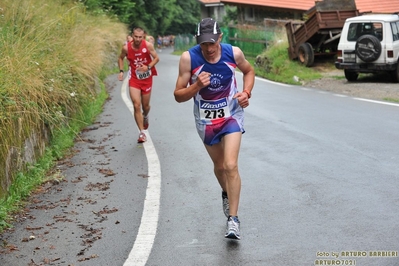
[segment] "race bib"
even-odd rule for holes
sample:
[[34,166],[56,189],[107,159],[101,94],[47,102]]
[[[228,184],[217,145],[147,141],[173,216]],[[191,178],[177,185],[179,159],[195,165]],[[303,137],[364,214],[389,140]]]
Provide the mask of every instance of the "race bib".
[[217,100],[213,101],[207,100],[200,100],[199,110],[200,112],[200,118],[203,120],[208,120],[221,119],[226,117],[230,117],[230,110],[226,98],[224,98]]
[[143,72],[138,72],[140,71],[136,70],[136,75],[137,79],[141,80],[144,79],[148,78],[150,77],[152,73],[151,74],[151,69],[147,70],[149,71]]

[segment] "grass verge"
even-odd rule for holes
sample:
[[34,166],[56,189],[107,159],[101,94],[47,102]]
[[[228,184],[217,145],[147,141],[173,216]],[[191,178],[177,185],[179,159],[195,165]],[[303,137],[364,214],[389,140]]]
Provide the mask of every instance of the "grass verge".
[[384,101],[392,102],[397,103],[399,103],[399,97],[398,99],[394,98],[383,98]]
[[[90,14],[82,3],[73,1],[21,0],[2,0],[0,6],[0,165],[0,230],[9,225],[12,217],[10,214],[18,210],[23,202],[37,186],[51,176],[47,174],[57,159],[61,158],[68,148],[73,145],[76,134],[100,112],[105,98],[103,85],[98,89],[97,76],[101,82],[112,71],[103,69],[110,65],[114,74],[116,65],[117,56],[128,32],[127,26],[103,14]],[[49,130],[48,136],[51,141],[38,161],[27,160],[25,155],[32,150],[24,144],[28,141],[36,142],[34,138],[44,127]]]
[[[28,171],[18,173],[9,190],[8,196],[0,200],[0,233],[6,228],[10,227],[13,220],[13,216],[21,210],[34,189],[45,182],[52,180],[59,180],[63,178],[58,172],[53,170],[56,161],[65,156],[73,145],[77,134],[85,127],[92,124],[94,120],[102,111],[103,105],[108,96],[104,83],[100,83],[100,92],[93,101],[85,103],[82,108],[82,112],[80,112],[72,119],[69,125],[55,130],[51,141],[44,154],[37,163],[28,167]],[[99,76],[104,77],[111,73],[104,72]]]

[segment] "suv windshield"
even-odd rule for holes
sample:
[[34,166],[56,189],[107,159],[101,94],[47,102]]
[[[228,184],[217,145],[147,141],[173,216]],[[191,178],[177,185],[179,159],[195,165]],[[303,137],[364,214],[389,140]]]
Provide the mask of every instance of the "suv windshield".
[[349,41],[356,41],[360,36],[365,35],[372,35],[378,38],[379,41],[382,41],[383,37],[382,27],[382,23],[376,22],[373,23],[369,22],[365,23],[363,22],[360,22],[356,23],[351,23],[349,27],[347,39]]

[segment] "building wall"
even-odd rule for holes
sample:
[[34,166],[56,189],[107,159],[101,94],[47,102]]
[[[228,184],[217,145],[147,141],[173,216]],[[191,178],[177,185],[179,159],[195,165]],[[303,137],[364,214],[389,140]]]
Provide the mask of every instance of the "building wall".
[[299,10],[290,10],[271,8],[265,8],[257,6],[239,5],[241,6],[237,6],[238,14],[238,24],[251,24],[258,25],[263,22],[265,18],[283,20],[300,20],[302,17],[304,12]]
[[203,18],[207,17],[211,17],[214,19],[218,21],[222,21],[224,16],[226,15],[225,9],[223,4],[219,4],[221,5],[209,6],[201,5],[201,17]]

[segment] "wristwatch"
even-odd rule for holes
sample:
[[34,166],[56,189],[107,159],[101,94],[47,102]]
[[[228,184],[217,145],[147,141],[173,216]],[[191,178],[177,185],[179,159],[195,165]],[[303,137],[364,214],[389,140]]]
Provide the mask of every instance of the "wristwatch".
[[151,66],[149,65],[147,65],[149,71],[151,68]]

